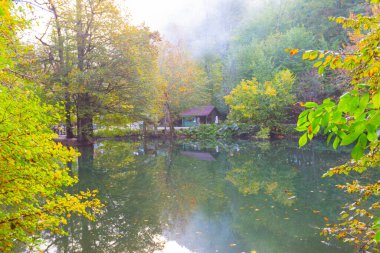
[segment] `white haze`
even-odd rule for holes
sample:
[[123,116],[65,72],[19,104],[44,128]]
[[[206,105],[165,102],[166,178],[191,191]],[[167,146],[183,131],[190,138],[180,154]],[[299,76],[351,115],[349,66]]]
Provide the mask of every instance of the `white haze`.
[[238,27],[246,18],[251,9],[260,9],[263,5],[271,3],[267,0],[119,0],[119,4],[124,10],[128,9],[131,19],[134,24],[145,24],[153,30],[159,31],[165,39],[170,41],[175,44],[182,44],[188,47],[196,57],[209,52],[214,52],[223,53],[226,49],[226,43],[230,38],[232,31],[236,31]]
[[[226,46],[227,42],[230,38],[232,32],[237,30],[238,26],[249,16],[250,10],[255,9],[260,9],[263,5],[270,4],[271,0],[114,0],[123,12],[128,15],[133,24],[138,25],[144,24],[152,29],[151,30],[160,32],[164,39],[176,44],[181,44],[185,46],[192,52],[194,56],[200,56],[210,52],[216,52],[222,55],[226,50]],[[38,25],[34,24],[33,28],[29,31],[24,31],[24,38],[31,42],[36,34],[40,35],[44,32],[50,13],[35,7],[33,16],[39,20]]]

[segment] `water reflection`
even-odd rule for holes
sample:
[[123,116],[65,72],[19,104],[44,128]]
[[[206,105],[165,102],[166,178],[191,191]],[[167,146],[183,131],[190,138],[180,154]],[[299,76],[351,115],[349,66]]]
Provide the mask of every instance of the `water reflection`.
[[180,144],[159,142],[143,143],[116,141],[104,141],[93,146],[81,148],[82,155],[77,164],[73,164],[73,172],[81,179],[74,192],[89,188],[100,190],[100,198],[107,204],[104,213],[99,216],[96,222],[89,222],[80,217],[75,217],[67,225],[68,236],[47,238],[50,243],[45,252],[83,252],[87,253],[114,252],[186,253],[193,252],[229,252],[287,253],[353,252],[335,242],[323,243],[318,230],[324,223],[324,216],[334,217],[345,196],[333,187],[338,183],[333,179],[320,179],[324,169],[337,164],[340,158],[344,160],[347,155],[327,150],[319,144],[308,149],[299,150],[295,142],[284,141],[270,142],[242,142],[230,144],[219,143],[205,148],[196,144]]

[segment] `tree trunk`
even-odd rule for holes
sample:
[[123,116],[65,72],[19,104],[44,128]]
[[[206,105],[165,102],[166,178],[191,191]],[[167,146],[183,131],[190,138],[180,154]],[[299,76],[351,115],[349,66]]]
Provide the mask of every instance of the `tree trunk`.
[[84,143],[91,143],[93,139],[93,117],[91,105],[90,96],[90,95],[86,93],[84,94],[80,94],[78,95],[77,106],[77,125],[78,137],[78,141]]
[[[171,115],[170,107],[168,103],[166,103],[165,108],[165,120],[167,124],[168,122],[169,127],[169,131],[170,137],[173,137],[175,135],[173,121]],[[165,126],[165,131],[166,129],[166,124]]]
[[70,98],[68,93],[66,93],[65,96],[65,104],[66,128],[66,138],[74,138],[73,128],[71,120],[71,103]]
[[143,137],[146,138],[147,134],[147,125],[146,121],[143,121]]
[[[93,133],[93,117],[91,105],[90,100],[90,95],[87,93],[79,93],[77,99],[77,121],[78,137],[78,141],[84,143],[92,141]],[[85,45],[86,35],[83,30],[82,13],[82,0],[76,0],[76,32],[77,54],[77,62],[79,70],[82,74],[84,71]],[[81,77],[78,81],[80,86],[84,87],[84,81]]]
[[[57,11],[56,6],[52,0],[49,0],[50,8],[53,14],[55,22],[58,42],[58,56],[59,58],[58,73],[60,80],[66,89],[67,89],[69,85],[67,81],[68,75],[68,58],[65,62],[64,51],[64,41],[65,39],[62,33],[62,28],[59,15]],[[66,129],[66,138],[74,138],[73,129],[71,121],[71,106],[70,95],[66,90],[65,97],[65,115],[66,121],[65,125]],[[55,64],[52,61],[51,64]]]
[[172,120],[170,120],[169,123],[170,132],[170,136],[173,137],[175,136],[175,131],[174,124]]

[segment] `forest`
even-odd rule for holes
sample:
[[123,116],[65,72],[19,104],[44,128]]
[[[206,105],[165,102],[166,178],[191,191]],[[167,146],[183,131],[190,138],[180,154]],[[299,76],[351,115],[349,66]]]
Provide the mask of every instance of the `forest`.
[[[323,177],[340,176],[378,171],[380,164],[379,148],[380,110],[380,50],[378,46],[380,38],[380,6],[378,0],[278,0],[272,1],[222,0],[217,2],[207,16],[180,32],[175,29],[169,32],[168,38],[144,24],[136,25],[114,0],[0,0],[0,172],[0,252],[11,252],[21,244],[36,250],[45,231],[58,234],[65,234],[63,227],[73,214],[92,220],[101,213],[106,204],[97,198],[98,190],[88,190],[70,193],[65,190],[79,182],[67,167],[81,155],[74,147],[66,147],[57,141],[57,125],[65,129],[59,138],[74,139],[80,145],[94,143],[100,137],[135,135],[130,124],[140,124],[139,138],[148,131],[156,135],[162,127],[164,138],[181,137],[204,139],[212,137],[218,139],[239,135],[256,135],[259,139],[298,137],[300,148],[319,136],[335,149],[346,145],[352,156],[344,163],[327,171]],[[375,177],[370,182],[352,181],[337,187],[350,195],[337,223],[327,225],[320,233],[353,244],[359,252],[376,252],[380,238],[379,204],[378,200],[380,184]],[[214,106],[221,118],[217,123],[177,131],[184,111],[201,106]]]

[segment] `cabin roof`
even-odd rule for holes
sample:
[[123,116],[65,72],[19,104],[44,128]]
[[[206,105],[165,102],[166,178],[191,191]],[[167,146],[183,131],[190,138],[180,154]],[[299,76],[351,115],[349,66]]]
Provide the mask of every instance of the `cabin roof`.
[[180,116],[184,117],[189,116],[208,116],[215,108],[214,106],[210,105],[206,106],[194,107],[185,111],[181,113],[180,112]]

